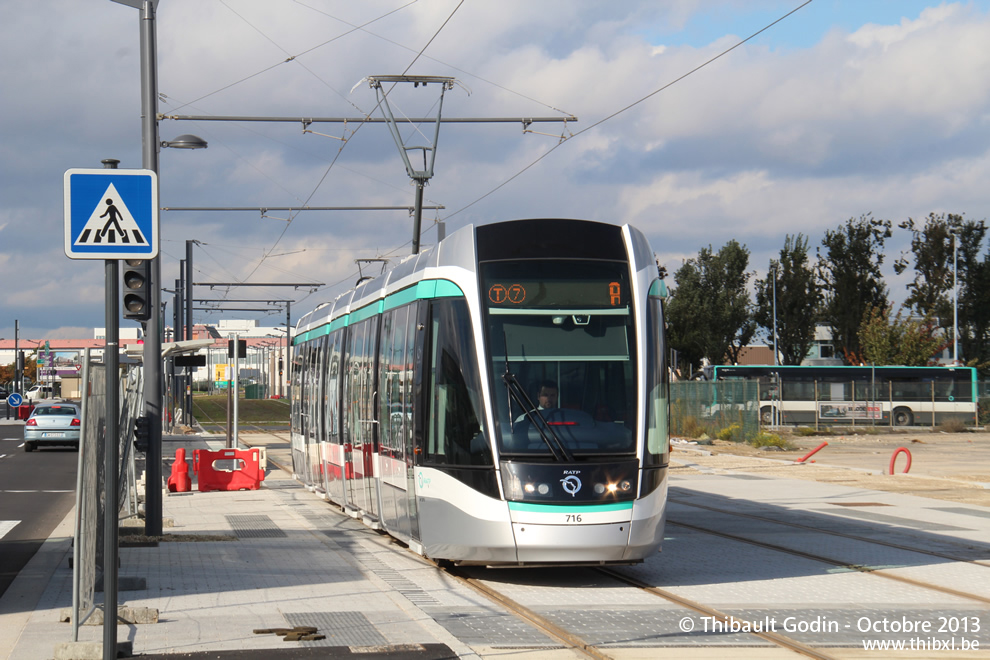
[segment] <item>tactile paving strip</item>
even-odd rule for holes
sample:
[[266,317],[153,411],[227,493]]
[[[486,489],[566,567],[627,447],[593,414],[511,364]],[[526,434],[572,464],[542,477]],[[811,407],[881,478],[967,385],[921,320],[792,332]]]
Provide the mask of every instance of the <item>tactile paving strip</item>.
[[306,646],[385,646],[389,642],[368,619],[362,612],[344,611],[342,612],[313,612],[285,613],[284,617],[291,626],[312,626],[318,629],[319,634],[325,635],[326,639],[317,641],[299,643]]
[[417,605],[423,605],[440,604],[434,597],[398,571],[391,568],[371,555],[363,554],[358,557],[362,564],[395,590]]
[[275,538],[288,536],[266,515],[226,515],[225,517],[238,538]]

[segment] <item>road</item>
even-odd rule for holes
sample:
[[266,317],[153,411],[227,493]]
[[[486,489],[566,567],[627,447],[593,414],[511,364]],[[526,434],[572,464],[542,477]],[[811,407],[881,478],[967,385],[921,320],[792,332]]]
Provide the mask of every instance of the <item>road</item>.
[[[23,448],[23,424],[6,422],[0,424],[0,597],[25,565],[75,504],[75,495],[78,452],[70,448],[40,448],[28,454]],[[5,411],[0,409],[1,420]]]

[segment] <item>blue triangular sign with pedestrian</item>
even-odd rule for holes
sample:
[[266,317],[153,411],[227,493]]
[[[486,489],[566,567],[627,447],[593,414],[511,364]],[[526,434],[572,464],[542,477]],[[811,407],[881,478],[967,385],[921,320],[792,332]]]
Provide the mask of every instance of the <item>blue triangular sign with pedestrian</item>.
[[137,246],[148,242],[113,183],[111,183],[104,194],[101,201],[93,211],[89,219],[73,245],[77,246],[92,245],[133,244]]
[[65,172],[65,254],[73,259],[150,259],[158,255],[158,186],[156,173],[150,170],[72,169]]

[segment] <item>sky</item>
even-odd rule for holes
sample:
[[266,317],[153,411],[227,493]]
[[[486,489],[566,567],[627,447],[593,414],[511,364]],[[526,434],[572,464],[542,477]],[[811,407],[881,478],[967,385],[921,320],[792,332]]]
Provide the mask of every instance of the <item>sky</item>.
[[[971,220],[987,219],[990,189],[990,0],[939,3],[910,0],[649,0],[606,3],[590,0],[383,0],[359,3],[334,0],[161,0],[156,11],[159,113],[169,116],[383,117],[367,77],[405,74],[453,77],[457,83],[443,95],[443,117],[577,117],[577,121],[534,124],[524,134],[522,122],[442,124],[425,204],[445,208],[424,211],[422,245],[434,244],[439,221],[449,233],[465,226],[526,217],[574,217],[636,226],[645,232],[659,260],[672,273],[705,246],[716,250],[734,238],[751,252],[750,268],[761,278],[789,235],[804,234],[814,251],[827,232],[867,213],[894,222],[883,265],[892,300],[902,300],[910,273],[895,277],[891,264],[909,247],[910,235],[895,225],[933,213],[958,213]],[[64,253],[63,173],[70,168],[100,168],[103,158],[120,159],[120,168],[141,169],[139,10],[108,0],[46,0],[0,5],[0,261],[0,338],[13,339],[16,318],[22,339],[86,338],[105,323],[103,261],[70,259]],[[416,194],[386,124],[301,124],[165,119],[160,122],[161,141],[191,132],[209,142],[207,150],[160,150],[161,207],[412,206]],[[168,211],[161,211],[162,280],[172,289],[189,239],[194,241],[194,282],[304,283],[297,287],[196,287],[195,298],[291,300],[293,320],[351,287],[358,277],[357,259],[386,258],[393,264],[411,252],[412,219],[407,211]],[[440,87],[402,84],[389,92],[389,105],[397,117],[436,116]],[[268,306],[271,312],[195,311],[195,323],[254,317],[265,327],[284,321],[284,311]],[[401,132],[406,145],[423,146],[431,134],[406,123]],[[172,295],[165,293],[166,319],[172,319]],[[361,267],[364,275],[381,272],[374,262]]]

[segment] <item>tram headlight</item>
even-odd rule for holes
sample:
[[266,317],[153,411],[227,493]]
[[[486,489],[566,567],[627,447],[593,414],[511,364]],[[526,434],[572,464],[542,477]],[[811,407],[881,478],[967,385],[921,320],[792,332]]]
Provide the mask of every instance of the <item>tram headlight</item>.
[[545,483],[528,483],[524,485],[524,490],[526,494],[531,494],[548,495],[550,492],[550,486]]
[[632,483],[628,480],[622,480],[621,482],[604,484],[600,483],[595,484],[594,488],[594,492],[598,495],[608,494],[613,495],[619,492],[627,493],[632,489]]

